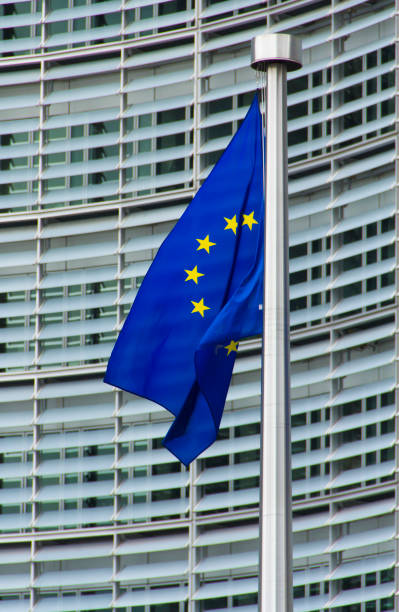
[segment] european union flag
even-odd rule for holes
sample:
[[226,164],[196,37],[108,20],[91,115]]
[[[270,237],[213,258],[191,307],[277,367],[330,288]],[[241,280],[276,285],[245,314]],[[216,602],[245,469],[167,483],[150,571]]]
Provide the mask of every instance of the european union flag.
[[261,333],[262,274],[263,262],[263,235],[262,134],[260,113],[256,96],[241,126],[216,165],[174,228],[162,244],[140,288],[109,360],[105,382],[152,400],[168,409],[176,417],[162,443],[186,466],[216,439],[231,378],[239,339]]

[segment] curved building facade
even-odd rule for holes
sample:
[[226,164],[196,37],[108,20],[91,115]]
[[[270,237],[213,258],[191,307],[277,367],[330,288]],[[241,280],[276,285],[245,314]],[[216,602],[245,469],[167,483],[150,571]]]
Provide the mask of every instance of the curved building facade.
[[394,0],[168,0],[29,0],[1,3],[0,99],[0,611],[25,612],[111,611],[148,612],[256,611],[257,587],[260,366],[260,342],[244,342],[237,360],[219,438],[187,471],[160,444],[170,422],[167,412],[152,403],[106,386],[101,381],[113,343],[155,252],[227,144],[245,114],[257,84],[250,66],[250,40],[266,28],[301,36],[304,49],[304,68],[288,77],[293,499],[294,519],[294,611],[380,612],[394,609],[397,588],[396,447],[397,324],[396,195],[396,8]]

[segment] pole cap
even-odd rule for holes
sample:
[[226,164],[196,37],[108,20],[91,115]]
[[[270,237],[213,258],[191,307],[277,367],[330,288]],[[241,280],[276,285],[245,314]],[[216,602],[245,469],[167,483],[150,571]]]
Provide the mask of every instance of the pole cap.
[[251,67],[260,71],[266,71],[269,63],[285,63],[287,66],[287,71],[291,71],[296,70],[302,67],[302,45],[300,39],[288,34],[265,33],[257,36],[252,40],[251,47]]

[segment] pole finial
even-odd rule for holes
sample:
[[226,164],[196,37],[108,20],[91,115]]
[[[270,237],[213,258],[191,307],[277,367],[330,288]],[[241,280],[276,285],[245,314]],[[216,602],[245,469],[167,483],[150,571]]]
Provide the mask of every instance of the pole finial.
[[263,72],[267,70],[267,66],[271,63],[285,63],[287,67],[287,72],[301,68],[302,64],[302,49],[301,40],[289,34],[273,33],[266,33],[257,36],[252,40],[251,51],[251,66],[258,71]]

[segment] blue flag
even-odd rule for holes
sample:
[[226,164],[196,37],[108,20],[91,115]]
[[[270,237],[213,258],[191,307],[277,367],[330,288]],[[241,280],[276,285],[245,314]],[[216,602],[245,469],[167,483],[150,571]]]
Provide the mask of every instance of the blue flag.
[[209,176],[160,248],[156,257],[144,279],[112,352],[105,377],[105,382],[154,401],[168,410],[176,417],[162,443],[186,466],[216,439],[240,339],[260,333],[262,324],[260,305],[262,300],[263,238],[262,134],[260,113],[256,96],[241,126]]

